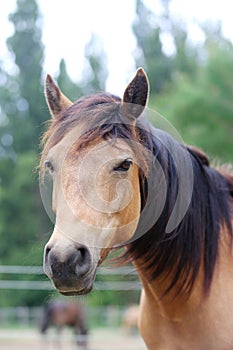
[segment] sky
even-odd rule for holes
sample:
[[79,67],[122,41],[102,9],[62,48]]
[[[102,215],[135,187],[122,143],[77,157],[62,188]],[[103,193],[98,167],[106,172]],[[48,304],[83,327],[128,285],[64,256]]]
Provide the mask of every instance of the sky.
[[[58,0],[38,0],[39,7],[43,17],[42,40],[45,46],[44,74],[49,72],[52,76],[57,76],[60,59],[65,58],[68,72],[72,79],[76,81],[81,78],[84,65],[84,48],[94,32],[98,36],[106,53],[109,75],[107,83],[107,90],[118,95],[122,95],[126,84],[132,77],[136,69],[133,56],[136,46],[136,42],[131,28],[135,15],[135,0]],[[171,13],[179,20],[187,21],[190,29],[190,35],[193,41],[203,40],[203,36],[197,26],[197,22],[222,20],[223,34],[233,40],[233,28],[231,4],[229,0],[214,1],[210,0],[197,0],[193,1],[181,0],[172,0]],[[15,8],[17,0],[0,0],[0,21],[1,25],[0,46],[1,58],[4,68],[13,69],[12,59],[7,52],[5,41],[13,32],[13,28],[8,20],[8,16]],[[144,0],[145,5],[149,7],[154,13],[159,13],[161,9],[158,0]],[[172,49],[167,38],[166,47],[168,51]]]

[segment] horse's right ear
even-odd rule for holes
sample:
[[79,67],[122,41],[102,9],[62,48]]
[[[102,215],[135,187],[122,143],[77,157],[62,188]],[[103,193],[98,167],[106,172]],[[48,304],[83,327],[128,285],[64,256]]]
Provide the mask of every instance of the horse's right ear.
[[135,119],[139,117],[142,113],[147,103],[149,92],[149,82],[147,76],[145,72],[142,68],[139,68],[136,73],[135,77],[133,79],[126,88],[124,94],[122,102],[122,110],[124,115],[133,119]]
[[62,112],[64,111],[73,104],[61,91],[57,85],[55,83],[50,75],[46,75],[45,86],[45,95],[48,106],[52,117],[55,118]]

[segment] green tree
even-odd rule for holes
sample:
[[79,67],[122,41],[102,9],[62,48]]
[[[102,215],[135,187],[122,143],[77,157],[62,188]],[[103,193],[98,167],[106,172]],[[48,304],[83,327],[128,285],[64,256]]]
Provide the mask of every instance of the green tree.
[[81,86],[82,84],[84,94],[89,94],[105,90],[106,81],[108,73],[107,69],[106,60],[106,56],[102,46],[102,44],[98,37],[93,34],[90,40],[87,44],[85,48],[86,68],[84,71],[84,74],[81,81]]
[[60,60],[59,70],[59,74],[57,78],[57,82],[62,91],[73,101],[77,100],[81,96],[105,90],[105,87],[108,74],[106,62],[106,55],[103,49],[102,44],[100,40],[97,36],[93,34],[90,40],[85,47],[85,64],[83,74],[81,80],[77,82],[72,81],[67,72],[66,65],[64,59]]
[[206,59],[204,63],[199,66],[196,76],[188,79],[181,76],[174,83],[167,92],[163,94],[155,101],[156,97],[152,97],[153,104],[157,106],[162,114],[169,117],[183,137],[186,143],[195,145],[202,148],[205,151],[213,158],[218,158],[223,161],[232,162],[233,142],[233,100],[232,98],[233,84],[230,72],[233,72],[233,45],[221,35],[215,35],[207,33],[207,40],[202,50],[205,54]]
[[14,26],[14,33],[7,41],[8,48],[14,57],[15,63],[18,69],[17,74],[14,78],[14,89],[12,92],[12,97],[15,101],[16,111],[8,114],[11,124],[11,130],[13,137],[13,146],[16,153],[33,149],[37,152],[38,148],[38,144],[34,141],[40,138],[42,122],[47,118],[45,111],[45,103],[41,84],[43,53],[43,46],[41,42],[40,16],[37,4],[35,0],[17,0],[17,10],[8,17]]
[[172,69],[171,62],[171,58],[165,55],[162,49],[161,33],[161,29],[159,25],[156,17],[144,4],[142,0],[137,0],[136,5],[136,18],[133,24],[133,31],[135,35],[137,42],[137,48],[135,56],[136,65],[145,67],[150,78],[151,91],[158,93],[164,88],[165,84],[171,80]]
[[[136,17],[133,26],[133,31],[135,35],[137,43],[137,47],[135,55],[136,66],[144,66],[150,78],[151,93],[159,93],[165,90],[169,84],[173,81],[177,74],[185,74],[194,76],[196,71],[199,60],[198,53],[196,47],[189,42],[187,29],[185,27],[184,23],[181,24],[174,21],[170,15],[169,8],[170,0],[165,0],[161,1],[163,8],[162,14],[157,15],[147,8],[142,0],[136,0]],[[174,44],[173,52],[167,53],[164,47],[164,34]]]
[[184,75],[188,77],[194,78],[197,72],[198,67],[200,63],[200,53],[197,46],[194,45],[189,39],[187,30],[184,29],[185,25],[181,26],[179,23],[171,22],[171,34],[173,38],[176,52],[173,58],[173,71],[172,82],[175,79],[177,74]]
[[[174,21],[169,12],[170,0],[160,0],[164,10],[161,15],[157,15],[146,8],[142,0],[136,0],[136,18],[133,28],[137,41],[136,64],[145,66],[151,85],[150,105],[168,118],[180,132],[186,142],[201,147],[213,157],[217,157],[225,161],[232,161],[233,139],[233,133],[232,129],[233,121],[232,88],[231,73],[233,69],[233,52],[232,43],[223,36],[220,23],[215,23],[211,25],[200,26],[206,39],[204,44],[199,43],[195,45],[190,39],[186,23],[182,22],[178,23]],[[174,42],[174,52],[168,56],[163,51],[163,34],[168,35]]]
[[80,84],[74,83],[69,76],[66,69],[66,65],[64,60],[63,58],[60,62],[59,69],[59,74],[57,80],[57,82],[62,91],[64,91],[65,95],[67,96],[73,101],[77,100],[77,99],[83,95],[83,92]]

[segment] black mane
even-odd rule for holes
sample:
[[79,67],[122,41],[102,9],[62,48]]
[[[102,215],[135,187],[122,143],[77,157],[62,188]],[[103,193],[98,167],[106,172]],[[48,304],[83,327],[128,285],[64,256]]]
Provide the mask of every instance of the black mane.
[[[233,177],[228,175],[227,177],[222,174],[214,168],[209,167],[209,162],[206,156],[202,152],[197,149],[186,147],[174,141],[173,145],[177,148],[177,152],[187,152],[189,156],[193,170],[193,186],[191,200],[190,204],[185,215],[177,227],[170,232],[166,232],[166,228],[174,206],[177,196],[179,184],[179,177],[175,162],[164,142],[161,142],[160,131],[152,128],[148,134],[143,127],[140,131],[141,137],[150,151],[151,151],[163,170],[167,184],[167,191],[165,203],[160,216],[153,226],[141,237],[131,243],[128,247],[127,254],[134,260],[142,257],[145,262],[142,267],[148,270],[152,281],[159,277],[169,277],[169,283],[165,293],[166,295],[174,286],[178,287],[177,293],[184,291],[189,294],[191,292],[200,270],[202,263],[204,268],[203,283],[203,291],[206,295],[210,288],[216,264],[218,258],[220,234],[222,229],[229,233],[231,239],[233,234],[232,225],[232,199]],[[158,189],[159,179],[154,180],[154,197]],[[158,195],[154,200],[159,200]],[[166,136],[169,142],[170,136]]]

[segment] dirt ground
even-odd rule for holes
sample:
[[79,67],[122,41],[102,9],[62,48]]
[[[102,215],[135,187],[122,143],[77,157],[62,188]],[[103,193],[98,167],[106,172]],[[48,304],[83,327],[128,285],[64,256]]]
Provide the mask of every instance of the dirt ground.
[[[58,341],[56,333],[50,332],[47,339],[43,339],[37,330],[18,330],[0,329],[0,350],[72,350],[77,350],[82,349],[75,344],[72,334],[68,332],[64,331],[59,342]],[[147,350],[140,336],[136,334],[126,334],[120,329],[111,329],[92,329],[89,336],[89,345],[88,350]]]

